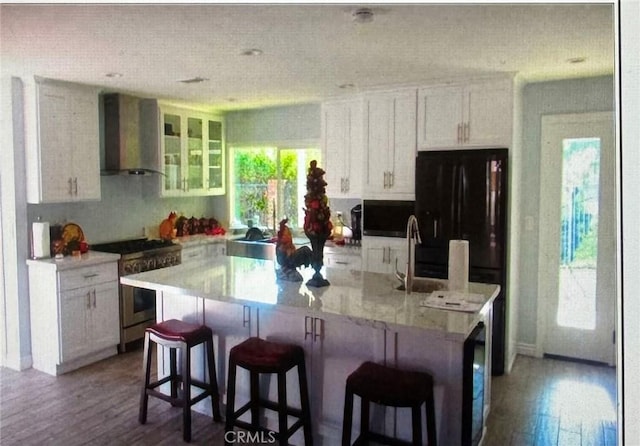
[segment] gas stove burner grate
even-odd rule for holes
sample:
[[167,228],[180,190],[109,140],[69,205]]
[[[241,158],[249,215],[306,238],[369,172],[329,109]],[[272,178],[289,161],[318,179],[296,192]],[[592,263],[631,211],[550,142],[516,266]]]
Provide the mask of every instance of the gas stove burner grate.
[[142,252],[157,249],[176,246],[174,243],[168,240],[146,239],[135,239],[94,245],[90,246],[92,250],[106,252],[122,254],[128,254]]

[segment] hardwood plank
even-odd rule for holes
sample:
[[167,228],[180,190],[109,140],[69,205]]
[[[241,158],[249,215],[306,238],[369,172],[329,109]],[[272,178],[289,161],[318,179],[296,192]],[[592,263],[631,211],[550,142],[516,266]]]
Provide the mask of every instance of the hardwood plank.
[[[182,444],[182,425],[181,410],[154,398],[150,398],[147,424],[141,426],[137,421],[139,398],[142,382],[142,351],[134,350],[58,377],[53,377],[32,369],[21,372],[0,368],[0,445],[118,445],[169,445]],[[583,392],[560,392],[563,380],[592,385],[594,390],[603,389],[614,408],[616,399],[616,384],[615,369],[548,359],[541,359],[518,356],[511,374],[492,378],[492,404],[484,446],[560,446],[576,444],[579,435],[583,446],[614,446],[617,436],[615,418],[604,414],[598,418],[598,411],[588,411],[595,393]],[[212,423],[212,418],[193,412],[192,436],[194,445],[223,445],[224,427],[223,423]]]

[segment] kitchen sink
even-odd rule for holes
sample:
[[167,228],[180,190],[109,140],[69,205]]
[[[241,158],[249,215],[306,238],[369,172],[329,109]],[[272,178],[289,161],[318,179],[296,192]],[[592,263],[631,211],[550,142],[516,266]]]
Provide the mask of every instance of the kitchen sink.
[[268,238],[256,240],[247,240],[243,238],[242,239],[228,240],[227,243],[227,256],[233,256],[271,260],[275,259],[275,242]]
[[414,293],[432,293],[432,292],[446,289],[445,284],[440,281],[428,278],[420,277],[414,277],[413,279],[411,292]]

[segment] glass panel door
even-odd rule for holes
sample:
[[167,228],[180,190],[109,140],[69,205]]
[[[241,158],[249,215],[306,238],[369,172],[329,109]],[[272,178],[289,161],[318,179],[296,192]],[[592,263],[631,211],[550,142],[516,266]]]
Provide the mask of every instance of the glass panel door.
[[221,122],[215,121],[208,121],[208,189],[217,189],[223,187],[224,178],[223,176],[224,162],[222,152],[222,126]]
[[182,176],[181,171],[182,163],[181,140],[180,142],[181,128],[181,121],[180,116],[173,114],[164,114],[164,175],[164,188],[168,191],[176,191],[182,189]]
[[598,225],[599,205],[600,138],[584,138],[572,139],[563,139],[561,214],[561,233],[559,283],[559,297],[556,321],[560,326],[594,330],[596,322],[596,294]]
[[188,178],[188,190],[193,190],[202,189],[204,186],[204,173],[203,166],[204,162],[203,157],[203,119],[188,117],[187,119],[188,133]]
[[610,112],[585,114],[543,116],[542,123],[541,171],[538,278],[539,310],[538,322],[542,353],[611,364],[615,363],[614,329],[617,290],[616,273],[617,258],[616,239],[615,162],[613,116]]

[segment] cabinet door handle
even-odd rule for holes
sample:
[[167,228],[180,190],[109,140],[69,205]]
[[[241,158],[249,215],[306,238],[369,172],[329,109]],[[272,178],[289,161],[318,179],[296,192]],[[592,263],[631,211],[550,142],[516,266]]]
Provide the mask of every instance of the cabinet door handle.
[[462,124],[459,123],[457,127],[457,141],[459,144],[462,140]]
[[92,292],[93,296],[93,308],[95,309],[97,307],[96,296],[96,291],[94,288]]
[[251,310],[249,306],[245,305],[243,305],[243,327],[248,327],[251,321]]
[[77,197],[78,194],[78,182],[77,177],[74,177],[73,184],[74,182],[74,192]]
[[470,136],[470,125],[468,122],[464,124],[464,140],[465,142],[469,142]]
[[[305,342],[308,338],[308,337],[313,335],[313,325],[312,318],[309,316],[305,316],[305,329],[304,338]],[[309,328],[309,324],[310,320],[312,322],[311,324],[311,328]]]
[[72,179],[73,178],[69,177],[68,182],[69,185],[68,192],[69,195],[73,195],[73,189],[72,185],[73,185]]
[[350,188],[350,180],[349,178],[345,178],[345,182],[346,186],[345,188],[345,192],[349,192]]
[[389,188],[392,188],[394,184],[394,173],[390,171],[389,174]]
[[86,307],[87,309],[91,309],[91,293],[89,292],[87,292],[86,295],[87,302]]
[[313,321],[313,342],[316,342],[318,338],[321,338],[322,332],[322,319],[318,318],[314,318]]

